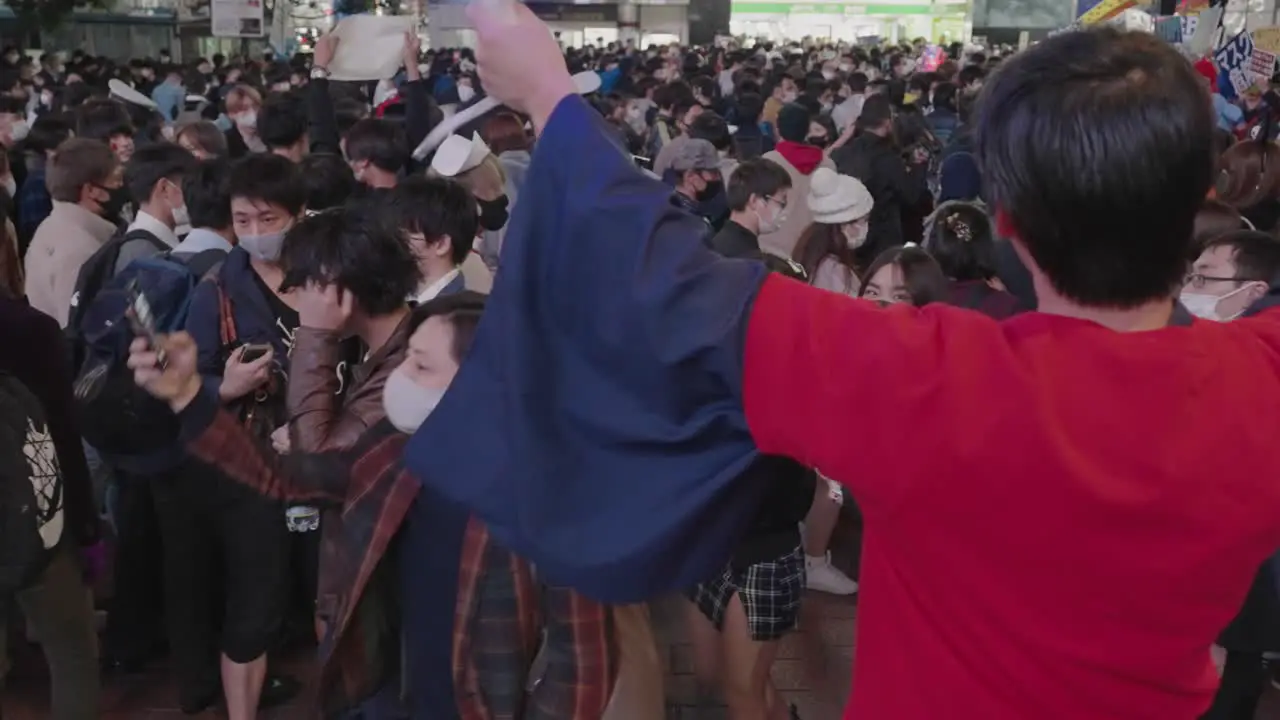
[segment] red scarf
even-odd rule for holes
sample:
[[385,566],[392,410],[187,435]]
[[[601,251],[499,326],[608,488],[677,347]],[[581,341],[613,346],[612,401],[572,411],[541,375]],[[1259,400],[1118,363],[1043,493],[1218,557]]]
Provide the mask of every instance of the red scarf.
[[824,154],[821,148],[806,144],[783,140],[776,143],[776,151],[803,175],[809,175],[820,165],[824,158]]

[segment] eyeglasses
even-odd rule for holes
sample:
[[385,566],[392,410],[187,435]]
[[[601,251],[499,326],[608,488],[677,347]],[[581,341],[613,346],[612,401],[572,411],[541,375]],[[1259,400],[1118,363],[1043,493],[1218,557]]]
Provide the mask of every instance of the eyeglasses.
[[1185,278],[1184,285],[1197,289],[1204,289],[1207,284],[1211,282],[1242,282],[1243,278],[1233,277],[1221,277],[1206,275],[1202,273],[1191,273]]

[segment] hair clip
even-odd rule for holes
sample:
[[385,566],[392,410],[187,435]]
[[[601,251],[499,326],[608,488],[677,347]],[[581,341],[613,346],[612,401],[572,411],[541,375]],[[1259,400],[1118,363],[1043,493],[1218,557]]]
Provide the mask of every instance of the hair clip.
[[963,220],[958,213],[953,213],[947,217],[945,222],[948,229],[952,231],[961,242],[967,243],[971,241],[972,237],[972,231],[968,223]]

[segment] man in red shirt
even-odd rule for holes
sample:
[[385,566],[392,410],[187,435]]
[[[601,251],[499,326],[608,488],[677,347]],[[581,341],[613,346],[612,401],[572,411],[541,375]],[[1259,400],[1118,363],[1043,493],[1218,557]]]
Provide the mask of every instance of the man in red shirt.
[[[527,8],[472,3],[480,73],[488,93],[529,114],[540,135],[524,198],[513,216],[492,301],[462,371],[408,448],[407,462],[425,481],[477,511],[508,547],[533,561],[545,575],[615,600],[678,585],[709,570],[760,489],[735,480],[754,452],[792,456],[850,488],[866,518],[855,683],[845,718],[880,720],[968,719],[1192,720],[1208,707],[1217,684],[1209,646],[1239,607],[1259,566],[1280,544],[1280,378],[1280,314],[1170,328],[1196,212],[1212,181],[1213,122],[1199,77],[1178,53],[1154,36],[1108,30],[1060,34],[1008,60],[987,86],[975,118],[977,152],[1002,234],[1011,238],[1034,280],[1040,309],[1003,322],[945,305],[881,308],[765,273],[759,263],[718,258],[699,243],[699,221],[670,207],[663,188],[630,167],[589,106],[576,97],[558,47]],[[500,479],[509,467],[520,467],[519,483]]]

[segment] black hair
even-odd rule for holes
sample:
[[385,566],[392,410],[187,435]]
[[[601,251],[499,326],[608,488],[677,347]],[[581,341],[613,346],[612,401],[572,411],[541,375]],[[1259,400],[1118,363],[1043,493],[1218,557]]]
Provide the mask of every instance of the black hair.
[[60,117],[49,115],[44,115],[37,119],[31,128],[27,137],[22,143],[22,148],[25,152],[34,153],[43,158],[68,139],[73,136],[73,130],[70,123]]
[[361,121],[369,117],[367,106],[363,102],[342,100],[334,102],[334,116],[339,135],[344,137]]
[[214,158],[201,162],[186,175],[182,182],[183,198],[190,217],[190,223],[193,228],[204,228],[216,230],[225,230],[233,227],[230,205],[230,165],[223,158]]
[[751,197],[769,198],[793,186],[789,173],[776,162],[766,159],[754,159],[741,162],[730,176],[727,186],[727,198],[730,209],[739,212],[745,210]]
[[258,135],[269,149],[280,149],[293,147],[306,137],[308,130],[308,120],[305,105],[301,99],[293,95],[282,93],[273,93],[265,98],[258,116]]
[[149,202],[157,184],[161,181],[167,179],[177,183],[197,166],[198,162],[194,156],[182,147],[169,143],[155,143],[138,147],[125,166],[124,183],[135,202],[141,205]]
[[123,136],[133,137],[134,127],[128,111],[120,102],[110,99],[99,99],[86,102],[77,109],[76,128],[76,136],[108,142],[114,137]]
[[763,99],[759,94],[747,92],[737,95],[737,102],[735,108],[735,116],[738,122],[744,124],[754,124],[758,122],[763,111]]
[[925,250],[916,246],[900,246],[885,250],[873,260],[865,274],[857,297],[864,297],[872,280],[881,268],[890,265],[895,265],[900,268],[903,278],[903,285],[910,296],[912,305],[918,308],[930,303],[944,301],[947,296],[948,283],[937,261]]
[[1262,281],[1270,284],[1280,278],[1280,240],[1267,233],[1248,230],[1240,230],[1223,235],[1208,242],[1204,249],[1208,250],[1220,247],[1228,247],[1232,249],[1232,260],[1236,268],[1235,279],[1241,282]]
[[1158,37],[1144,33],[1104,29],[1058,34],[1012,57],[985,87],[974,117],[976,152],[990,199],[1057,292],[1085,306],[1129,308],[1172,295],[1183,279],[1195,215],[1212,184],[1214,119],[1200,77],[1177,51]]
[[292,216],[299,215],[306,207],[306,186],[298,166],[281,156],[272,154],[251,154],[241,159],[233,165],[230,177],[232,199],[238,197],[279,206]]
[[939,109],[948,110],[953,112],[957,111],[956,103],[957,89],[956,85],[950,82],[941,82],[933,89],[932,98],[932,106],[935,110]]
[[976,83],[983,81],[986,75],[985,69],[977,65],[969,65],[960,69],[956,78],[956,82],[962,89],[966,89]]
[[324,284],[332,283],[351,293],[363,312],[372,316],[383,316],[406,306],[408,298],[421,284],[421,274],[412,252],[395,225],[386,218],[383,200],[377,199],[357,203],[307,217],[290,229],[284,239],[280,259],[284,275],[280,288],[282,292],[311,283]]
[[7,96],[0,96],[0,114],[9,114],[18,115],[25,118],[26,112],[26,102],[20,99]]
[[865,73],[858,71],[851,74],[848,79],[848,84],[852,93],[858,94],[862,94],[866,92],[868,86],[869,80]]
[[471,250],[478,228],[478,210],[474,196],[459,182],[445,178],[411,177],[399,183],[391,193],[391,215],[402,232],[422,235],[430,242],[447,235],[451,242],[451,259],[455,265],[461,265]]
[[981,208],[967,203],[952,203],[939,208],[931,219],[932,223],[925,238],[925,247],[937,261],[946,276],[957,281],[988,280],[996,276],[996,251],[994,234],[991,221]]
[[306,206],[309,210],[318,211],[339,207],[348,201],[357,190],[359,185],[350,167],[343,158],[333,153],[315,153],[307,156],[298,164],[302,181],[306,190]]
[[407,329],[411,336],[429,317],[438,316],[449,322],[454,331],[451,352],[453,359],[460,364],[464,360],[472,345],[485,306],[487,295],[472,291],[464,291],[458,293],[440,296],[414,308],[409,319]]
[[347,158],[352,161],[368,161],[375,167],[387,172],[397,172],[402,168],[408,153],[406,136],[402,125],[388,120],[371,118],[362,120],[354,124],[345,137],[345,149]]
[[709,141],[717,151],[728,150],[732,143],[732,137],[729,132],[728,125],[721,116],[709,110],[702,112],[689,126],[689,137],[697,139],[703,139]]

